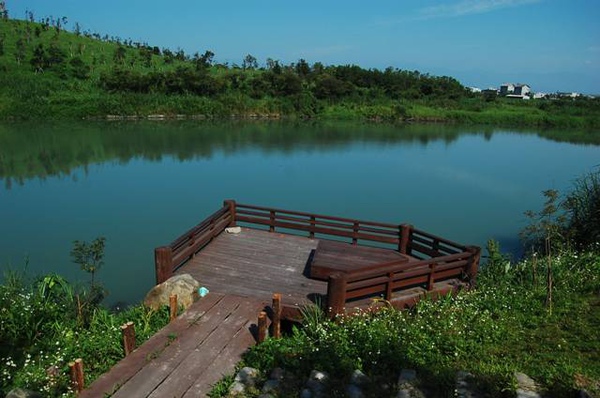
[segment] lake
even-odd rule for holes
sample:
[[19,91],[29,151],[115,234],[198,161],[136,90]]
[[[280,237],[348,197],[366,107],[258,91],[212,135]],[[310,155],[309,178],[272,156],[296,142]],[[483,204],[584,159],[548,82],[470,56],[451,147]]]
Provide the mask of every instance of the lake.
[[418,228],[466,244],[484,245],[490,237],[500,241],[503,250],[519,255],[518,231],[526,224],[525,210],[540,210],[544,200],[541,191],[548,189],[568,190],[575,179],[599,167],[600,155],[597,134],[509,130],[459,126],[292,122],[225,122],[174,121],[170,122],[94,122],[38,124],[18,123],[0,125],[0,262],[2,269],[27,269],[31,274],[57,272],[73,280],[85,281],[89,277],[72,262],[69,254],[74,240],[91,240],[101,235],[107,238],[105,263],[98,275],[110,292],[107,303],[140,301],[154,282],[153,248],[168,243],[221,206],[223,199],[234,199],[240,202],[366,220],[413,224]]

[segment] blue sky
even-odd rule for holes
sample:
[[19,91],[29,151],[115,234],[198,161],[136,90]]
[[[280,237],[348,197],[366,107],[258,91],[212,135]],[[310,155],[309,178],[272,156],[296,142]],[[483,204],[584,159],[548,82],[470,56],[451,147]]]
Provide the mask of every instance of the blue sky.
[[327,65],[356,64],[366,68],[397,68],[455,77],[466,86],[495,87],[505,82],[528,83],[535,92],[573,91],[600,95],[600,0],[378,0],[313,1],[230,0],[226,1],[174,0],[165,3],[149,0],[116,0],[94,1],[68,0],[5,0],[11,17],[25,19],[25,9],[33,11],[36,20],[44,16],[68,17],[70,30],[77,21],[85,30],[173,49],[181,48],[190,54],[212,50],[216,61],[240,64],[246,54],[253,54],[262,65],[268,57],[288,64],[304,57],[310,64],[319,61]]

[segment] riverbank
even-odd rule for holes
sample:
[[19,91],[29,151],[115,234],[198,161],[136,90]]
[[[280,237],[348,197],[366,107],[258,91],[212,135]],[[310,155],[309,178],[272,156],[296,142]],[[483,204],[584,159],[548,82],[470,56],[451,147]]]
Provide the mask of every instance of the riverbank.
[[331,120],[456,123],[514,127],[600,129],[600,99],[583,97],[522,100],[471,92],[454,78],[389,67],[384,70],[362,68],[356,65],[327,65],[317,62],[311,65],[302,59],[288,65],[270,59],[263,67],[255,59],[240,66],[217,63],[211,51],[191,56],[180,50],[176,52],[144,44],[77,31],[70,32],[47,23],[8,19],[0,23],[0,120],[8,121],[17,120],[76,120],[111,116],[143,118],[153,115],[197,117],[216,119],[256,117]]
[[[401,369],[415,369],[418,376],[412,383],[412,388],[429,396],[454,396],[457,374],[467,374],[470,390],[481,396],[513,396],[517,387],[514,374],[525,373],[536,381],[539,393],[549,397],[600,396],[600,298],[600,256],[597,251],[566,251],[541,259],[534,256],[515,263],[496,252],[490,253],[490,260],[478,276],[478,285],[476,289],[434,301],[422,301],[409,311],[401,312],[391,309],[330,321],[317,308],[307,307],[302,327],[295,327],[292,333],[281,339],[271,339],[251,349],[238,368],[246,366],[257,369],[255,388],[246,389],[247,397],[257,397],[269,384],[269,393],[276,397],[297,396],[311,384],[312,375],[317,371],[327,375],[319,387],[328,396],[344,396],[357,370],[364,375],[361,388],[365,396],[396,397],[404,386],[398,378]],[[215,387],[212,397],[228,396],[233,380],[231,375]],[[285,382],[274,385],[270,378],[274,368],[285,375]],[[550,286],[546,276],[551,273],[553,282]]]

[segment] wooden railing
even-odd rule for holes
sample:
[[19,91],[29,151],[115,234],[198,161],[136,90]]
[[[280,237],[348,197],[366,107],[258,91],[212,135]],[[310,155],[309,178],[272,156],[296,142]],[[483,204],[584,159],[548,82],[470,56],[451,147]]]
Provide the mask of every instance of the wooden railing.
[[435,283],[454,278],[461,280],[469,284],[473,282],[476,276],[480,257],[480,247],[466,247],[463,252],[409,262],[394,262],[377,264],[363,270],[351,274],[341,273],[336,273],[330,276],[328,283],[328,309],[331,314],[343,313],[348,302],[364,298],[379,297],[392,303],[394,299],[394,292],[411,287],[424,286],[427,291],[434,290]]
[[155,263],[156,283],[159,284],[170,278],[175,270],[192,257],[207,244],[227,227],[235,224],[234,214],[232,211],[234,203],[226,200],[223,207],[208,217],[200,223],[183,234],[169,245],[155,248]]
[[328,283],[328,307],[335,313],[340,313],[348,302],[362,298],[377,296],[391,301],[396,290],[413,286],[423,286],[432,291],[436,282],[454,278],[470,283],[476,278],[481,248],[472,246],[467,247],[437,236],[419,230],[408,224],[398,225],[336,217],[242,204],[227,199],[223,207],[167,246],[155,248],[156,278],[158,283],[168,279],[176,269],[200,250],[227,227],[238,225],[253,228],[260,228],[273,232],[303,234],[310,238],[346,240],[350,243],[388,248],[410,256],[415,260],[374,264],[352,274],[338,273],[331,276]]
[[397,250],[401,249],[402,236],[408,234],[408,226],[403,226],[385,223],[365,221],[278,209],[241,204],[235,203],[235,220],[242,225],[252,227],[261,226],[271,232],[294,233],[304,233],[311,238],[347,239],[351,244],[367,243],[376,243],[380,246],[391,248]]

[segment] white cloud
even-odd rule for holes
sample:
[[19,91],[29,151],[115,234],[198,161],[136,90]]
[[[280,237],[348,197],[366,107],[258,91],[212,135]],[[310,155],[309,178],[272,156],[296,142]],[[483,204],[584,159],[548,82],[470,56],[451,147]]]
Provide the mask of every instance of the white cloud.
[[457,3],[433,6],[420,9],[420,16],[425,19],[433,18],[456,17],[467,15],[480,14],[492,12],[500,9],[512,7],[517,7],[540,2],[541,0],[463,0]]

